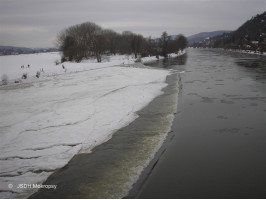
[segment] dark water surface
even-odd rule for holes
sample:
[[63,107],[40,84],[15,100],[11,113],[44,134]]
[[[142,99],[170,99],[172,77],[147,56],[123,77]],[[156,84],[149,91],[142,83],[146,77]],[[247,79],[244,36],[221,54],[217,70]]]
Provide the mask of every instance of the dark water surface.
[[[189,49],[187,61],[183,67],[186,72],[180,75],[180,88],[177,113],[173,123],[172,130],[156,157],[144,171],[141,177],[127,196],[133,198],[266,198],[266,57],[215,50],[207,50]],[[171,68],[164,63],[163,62],[161,66]]]

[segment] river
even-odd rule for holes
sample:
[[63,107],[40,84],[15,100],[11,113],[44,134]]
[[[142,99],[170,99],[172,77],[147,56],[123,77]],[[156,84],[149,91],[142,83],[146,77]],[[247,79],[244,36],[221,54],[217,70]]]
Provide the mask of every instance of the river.
[[78,154],[63,168],[52,174],[44,184],[57,184],[57,190],[42,189],[30,197],[33,198],[175,198],[266,198],[266,160],[265,156],[266,150],[266,57],[229,52],[221,50],[199,49],[189,49],[187,55],[177,58],[147,64],[150,66],[169,69],[174,73],[167,77],[168,86],[163,90],[164,94],[156,98],[146,107],[138,113],[139,117],[129,125],[116,132],[111,139],[96,148],[89,154]]
[[[180,75],[180,88],[177,113],[173,123],[172,130],[156,157],[144,171],[141,177],[127,196],[133,198],[253,198],[266,198],[266,90],[266,56],[258,56],[218,50],[202,49],[189,49],[187,61],[185,65],[186,72]],[[178,66],[167,66],[171,68]]]

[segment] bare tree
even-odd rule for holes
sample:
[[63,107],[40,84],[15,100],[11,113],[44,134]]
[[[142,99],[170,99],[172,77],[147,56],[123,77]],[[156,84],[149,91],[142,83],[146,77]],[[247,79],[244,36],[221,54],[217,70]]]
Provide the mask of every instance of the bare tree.
[[168,44],[169,38],[167,32],[164,31],[161,36],[160,41],[160,45],[162,49],[162,52],[161,52],[164,57],[167,57],[168,49]]
[[72,26],[59,33],[57,37],[57,44],[59,48],[63,53],[63,55],[62,59],[71,61],[74,60],[79,63],[83,58],[87,58],[95,54],[95,51],[93,50],[95,41],[96,40],[96,36],[102,29],[102,28],[94,23],[90,22],[85,23]]
[[98,62],[101,62],[101,57],[104,52],[107,51],[108,45],[108,39],[104,32],[102,32],[95,35],[93,42],[93,50],[96,56]]
[[131,44],[131,49],[135,56],[136,59],[138,54],[142,54],[144,51],[145,53],[146,41],[142,35],[138,34],[139,35],[134,34],[132,35]]
[[182,51],[187,47],[188,43],[187,39],[186,38],[186,37],[181,34],[176,38],[178,48],[182,50]]
[[161,38],[156,40],[148,39],[144,39],[143,35],[135,34],[129,31],[125,31],[121,34],[115,32],[109,29],[104,29],[94,23],[90,22],[84,23],[72,26],[60,32],[57,37],[57,45],[62,52],[62,61],[67,61],[65,60],[80,62],[82,59],[96,56],[98,62],[101,62],[101,58],[102,54],[114,54],[118,53],[125,54],[129,54],[134,53],[136,59],[138,55],[146,55],[148,54],[157,55],[160,53],[166,57],[169,52],[175,51],[179,48],[184,49],[187,43],[185,36],[179,36],[177,40],[172,41],[166,32],[163,32]]

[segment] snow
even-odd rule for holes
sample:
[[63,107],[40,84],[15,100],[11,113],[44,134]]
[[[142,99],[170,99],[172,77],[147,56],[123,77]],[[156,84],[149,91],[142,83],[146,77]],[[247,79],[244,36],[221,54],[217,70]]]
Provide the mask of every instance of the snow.
[[[157,56],[151,56],[147,57],[141,58],[141,62],[144,63],[146,63],[156,61],[158,60],[158,58],[155,57]],[[178,53],[174,53],[168,54],[168,57],[171,58],[177,57],[185,54],[186,52],[185,50],[181,51],[181,49]],[[163,58],[165,57],[160,56],[159,55],[159,59],[165,59]]]
[[[261,53],[258,51],[254,52],[256,51],[246,50],[232,49],[217,48],[215,49],[221,49],[219,50],[234,52],[246,54],[257,55],[265,56],[266,54],[266,52]],[[198,47],[188,47],[191,48],[200,48]]]
[[[141,58],[141,62],[144,63],[146,63],[156,61],[158,60],[158,58],[155,57],[157,56],[151,56],[147,57]],[[163,59],[162,58],[164,57],[160,56],[159,59]]]
[[[9,56],[0,56],[0,62],[1,75],[6,74],[9,78],[10,84],[0,88],[0,198],[10,198],[27,197],[36,190],[17,188],[18,184],[34,184],[44,182],[53,171],[64,166],[76,153],[89,152],[96,146],[110,139],[115,131],[128,124],[138,117],[136,112],[141,109],[157,96],[162,94],[162,90],[166,85],[165,80],[170,71],[157,69],[126,67],[122,64],[130,64],[135,62],[132,57],[119,56],[109,57],[102,63],[96,63],[92,59],[79,63],[65,62],[66,71],[59,65],[55,65],[55,60],[60,59],[59,53],[47,53],[43,54],[36,54]],[[16,84],[10,81],[19,79],[26,70],[30,80],[23,80],[23,83]],[[40,68],[44,69],[39,80],[34,76]],[[7,184],[13,184],[13,188],[9,188]],[[26,68],[29,63],[31,68]],[[23,63],[25,68],[21,70]]]
[[[35,74],[39,71],[42,77],[52,76],[69,72],[76,72],[83,71],[94,68],[104,67],[108,67],[116,65],[125,64],[131,64],[135,62],[132,56],[117,55],[117,56],[104,57],[102,63],[97,63],[97,62],[96,59],[85,60],[78,64],[69,62],[62,63],[67,68],[63,69],[62,64],[56,65],[56,62],[60,62],[60,54],[61,53],[57,52],[52,53],[27,54],[4,56],[0,56],[0,77],[2,80],[3,75],[7,75],[9,83],[14,83],[14,81],[21,81],[22,74],[26,73],[31,82],[32,79],[37,79]],[[22,65],[25,68],[21,68]]]
[[179,50],[179,52],[177,53],[172,53],[168,54],[168,57],[172,58],[180,56],[185,54],[186,52],[186,50]]
[[242,50],[228,49],[224,49],[222,50],[227,50],[228,51],[241,53],[248,54],[257,55],[261,55],[265,56],[266,54],[266,52],[261,53],[258,51],[254,52],[256,51],[246,50]]

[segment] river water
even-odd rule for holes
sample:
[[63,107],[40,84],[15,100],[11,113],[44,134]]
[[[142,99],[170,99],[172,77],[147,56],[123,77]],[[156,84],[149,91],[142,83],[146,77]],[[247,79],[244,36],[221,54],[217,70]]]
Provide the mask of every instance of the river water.
[[177,113],[173,123],[172,130],[156,157],[144,171],[141,177],[130,192],[128,197],[135,198],[259,198],[266,198],[266,70],[266,57],[216,50],[204,49],[189,49],[187,61],[185,65],[185,73],[180,75],[180,88]]
[[120,198],[125,197],[136,198],[249,198],[266,197],[266,103],[266,57],[227,52],[219,50],[189,49],[187,55],[178,58],[149,63],[149,66],[169,69],[174,73],[167,77],[168,86],[163,90],[164,94],[156,98],[146,107],[138,113],[139,117],[134,122],[115,133],[112,138],[105,143],[95,148],[91,154],[78,154],[63,168],[56,171],[44,184],[57,184],[57,190],[48,190],[42,189],[30,198]]

